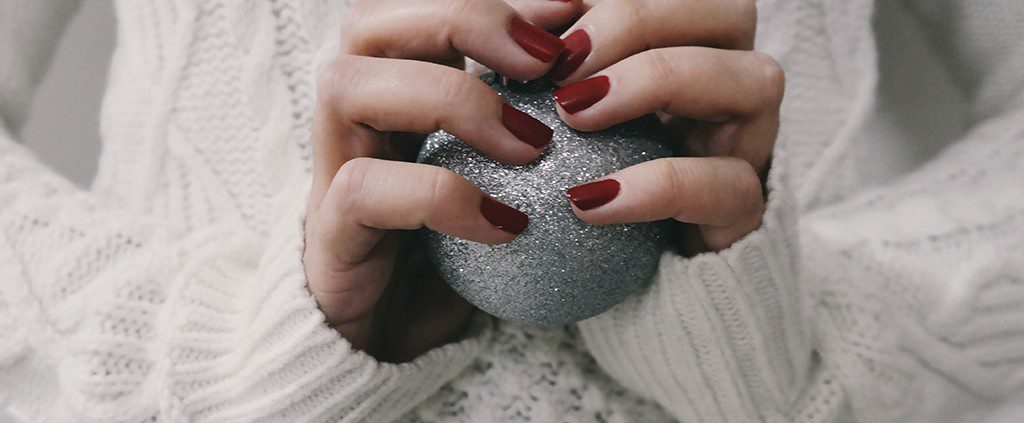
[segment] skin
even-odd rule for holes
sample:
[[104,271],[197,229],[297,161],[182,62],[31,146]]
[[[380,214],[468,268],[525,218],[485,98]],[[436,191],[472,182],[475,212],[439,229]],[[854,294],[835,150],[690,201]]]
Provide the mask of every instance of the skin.
[[385,361],[408,361],[431,348],[454,339],[463,331],[472,307],[451,291],[418,252],[409,231],[424,227],[464,239],[491,244],[509,242],[516,236],[492,226],[480,213],[479,204],[485,194],[460,176],[441,168],[411,163],[424,134],[443,128],[498,161],[514,164],[531,162],[542,152],[518,140],[500,122],[500,98],[483,83],[460,69],[468,57],[512,79],[527,80],[544,76],[552,67],[520,49],[505,29],[514,15],[548,30],[569,27],[563,37],[582,27],[592,39],[592,54],[560,86],[598,75],[607,76],[612,84],[607,97],[574,115],[558,110],[564,122],[579,130],[595,131],[650,113],[658,113],[685,156],[649,161],[609,175],[621,184],[620,194],[607,205],[584,211],[572,206],[576,216],[591,224],[605,224],[671,219],[682,222],[679,250],[688,253],[722,250],[760,225],[764,209],[763,181],[777,134],[784,81],[782,69],[771,57],[753,50],[756,21],[754,1],[645,0],[563,1],[541,0],[367,0],[353,6],[344,18],[342,52],[321,74],[313,133],[314,175],[308,209],[304,261],[310,290],[331,325],[355,346]]

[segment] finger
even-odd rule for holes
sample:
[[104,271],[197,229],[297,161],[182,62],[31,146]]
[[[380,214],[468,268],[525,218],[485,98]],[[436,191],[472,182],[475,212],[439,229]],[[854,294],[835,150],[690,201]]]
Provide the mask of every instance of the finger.
[[713,236],[704,238],[711,249],[723,248],[739,237],[757,228],[764,210],[764,202],[759,178],[749,163],[735,158],[709,157],[705,158],[671,158],[654,160],[629,167],[597,181],[571,188],[567,191],[574,212],[580,219],[593,224],[607,224],[654,221],[671,218],[682,222],[702,225],[702,231]]
[[699,47],[674,47],[643,52],[611,66],[594,77],[565,87],[555,92],[558,112],[567,124],[579,130],[594,131],[656,112],[705,121],[737,123],[736,129],[726,135],[735,141],[735,147],[755,168],[762,169],[770,154],[778,127],[779,110],[784,90],[784,75],[780,66],[771,57],[759,52],[723,50]]
[[362,1],[349,11],[343,24],[343,39],[342,52],[349,54],[448,62],[463,54],[508,77],[525,80],[538,78],[544,74],[565,45],[560,39],[521,18],[512,7],[500,0],[424,0],[412,2],[404,0]]
[[319,84],[317,115],[313,127],[314,192],[311,198],[316,202],[341,164],[354,157],[373,156],[373,144],[379,144],[384,131],[427,133],[442,129],[463,140],[498,161],[515,164],[523,164],[535,159],[550,141],[553,131],[541,122],[505,104],[495,92],[483,82],[462,71],[430,63],[343,55],[325,71]]
[[318,213],[319,229],[327,246],[336,246],[335,254],[340,263],[358,264],[387,230],[410,230],[424,227],[455,237],[488,244],[496,244],[510,241],[525,230],[529,222],[526,215],[488,196],[462,177],[446,169],[427,165],[367,158],[356,158],[344,164],[332,182]]
[[345,334],[352,343],[367,346],[373,341],[368,339],[373,319],[372,310],[386,287],[393,268],[390,263],[372,262],[392,258],[398,246],[395,229],[411,230],[426,227],[445,234],[478,242],[492,244],[508,242],[526,229],[529,221],[526,215],[489,197],[463,178],[446,169],[420,164],[365,158],[356,158],[345,163],[331,183],[324,200],[313,213],[306,232],[317,234],[310,241],[307,268],[325,274],[309,278],[310,289],[323,309],[336,311],[328,316],[329,322]]
[[566,27],[582,15],[584,11],[584,6],[582,0],[508,0],[507,2],[526,20],[546,30],[551,31]]
[[575,82],[637,53],[650,49],[679,46],[702,46],[748,50],[753,47],[757,16],[755,0],[717,1],[681,0],[608,0],[595,5],[565,32],[566,47],[549,75],[552,80],[568,83]]

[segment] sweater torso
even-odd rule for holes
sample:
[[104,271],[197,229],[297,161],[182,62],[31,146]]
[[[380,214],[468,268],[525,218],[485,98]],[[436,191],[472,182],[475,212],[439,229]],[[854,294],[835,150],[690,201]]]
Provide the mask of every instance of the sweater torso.
[[0,35],[12,34],[0,64],[0,333],[0,380],[23,380],[24,389],[0,382],[0,402],[27,421],[175,421],[387,421],[402,415],[407,421],[662,421],[833,421],[852,416],[865,421],[929,421],[956,416],[1019,393],[1023,379],[1024,237],[1024,142],[1024,44],[1024,7],[1016,0],[909,0],[899,3],[940,34],[931,34],[965,89],[972,119],[964,134],[948,134],[951,146],[926,157],[889,157],[901,148],[876,149],[890,139],[862,131],[862,123],[876,108],[877,56],[869,0],[759,0],[758,49],[775,57],[787,72],[786,89],[762,226],[724,250],[685,258],[667,250],[649,287],[603,314],[569,327],[538,328],[474,318],[466,337],[401,365],[380,362],[356,350],[328,326],[305,286],[302,197],[309,187],[309,141],[317,71],[337,54],[340,19],[349,0],[116,1],[119,33],[101,118],[103,153],[92,191],[80,190],[47,169],[7,135],[15,136],[46,54],[74,3],[0,0]]
[[[347,2],[278,0],[266,2],[184,1],[170,3],[118,1],[119,36],[102,113],[103,154],[94,188],[108,200],[163,219],[182,237],[221,225],[242,226],[260,235],[279,217],[274,205],[307,180],[310,164],[309,133],[317,72],[337,53],[340,18]],[[836,156],[845,139],[836,134],[855,124],[871,89],[873,50],[869,29],[869,8],[859,1],[764,0],[760,4],[759,48],[776,57],[787,71],[787,89],[780,142],[792,144],[791,177],[800,181],[805,205],[836,200],[837,191],[816,186],[821,169],[830,167],[822,157]],[[405,417],[410,420],[497,421],[544,421],[555,415],[569,421],[669,421],[668,415],[654,402],[631,393],[601,371],[574,328],[534,328],[499,322],[488,348],[466,371]]]

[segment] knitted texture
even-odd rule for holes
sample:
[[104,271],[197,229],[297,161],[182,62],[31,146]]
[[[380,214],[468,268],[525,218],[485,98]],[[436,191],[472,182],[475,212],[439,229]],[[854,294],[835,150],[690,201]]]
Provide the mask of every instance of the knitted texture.
[[759,0],[758,48],[778,58],[788,74],[782,126],[768,182],[768,206],[762,227],[724,251],[687,258],[668,251],[651,286],[604,314],[574,326],[542,328],[497,322],[478,314],[462,340],[430,351],[409,364],[385,364],[355,350],[328,326],[307,291],[302,262],[304,209],[310,170],[309,134],[317,71],[336,54],[343,1],[117,1],[118,39],[101,116],[103,151],[97,177],[90,190],[80,190],[52,173],[14,142],[32,93],[75,2],[0,1],[0,237],[0,402],[14,418],[26,421],[673,421],[893,421],[954,419],[1021,393],[1024,370],[1024,187],[1023,28],[1024,4],[1014,0],[904,2],[930,30],[969,101],[973,128],[936,157],[883,186],[868,186],[852,152],[865,117],[875,104],[876,56],[869,0]]

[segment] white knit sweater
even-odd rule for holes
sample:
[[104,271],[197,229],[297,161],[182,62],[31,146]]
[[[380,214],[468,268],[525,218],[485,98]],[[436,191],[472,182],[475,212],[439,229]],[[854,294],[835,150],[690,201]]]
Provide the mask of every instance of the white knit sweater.
[[760,0],[759,48],[779,58],[788,75],[783,124],[769,183],[771,193],[763,226],[724,252],[685,258],[667,252],[651,286],[600,317],[569,327],[535,328],[478,318],[463,341],[436,348],[409,364],[386,364],[357,351],[329,327],[304,286],[302,213],[309,172],[309,132],[316,70],[334,55],[343,2],[326,0],[208,1],[116,1],[119,35],[102,112],[103,153],[93,188],[82,191],[45,168],[14,141],[54,43],[75,7],[72,1],[0,0],[0,149],[0,406],[24,421],[389,421],[835,421],[955,420],[1024,393],[1024,2],[1017,0],[903,0],[930,33],[967,100],[971,127],[934,156],[903,164],[900,177],[881,177],[874,171],[897,161],[888,152],[907,150],[896,138],[866,136],[861,127],[874,108],[878,74],[869,0]]

